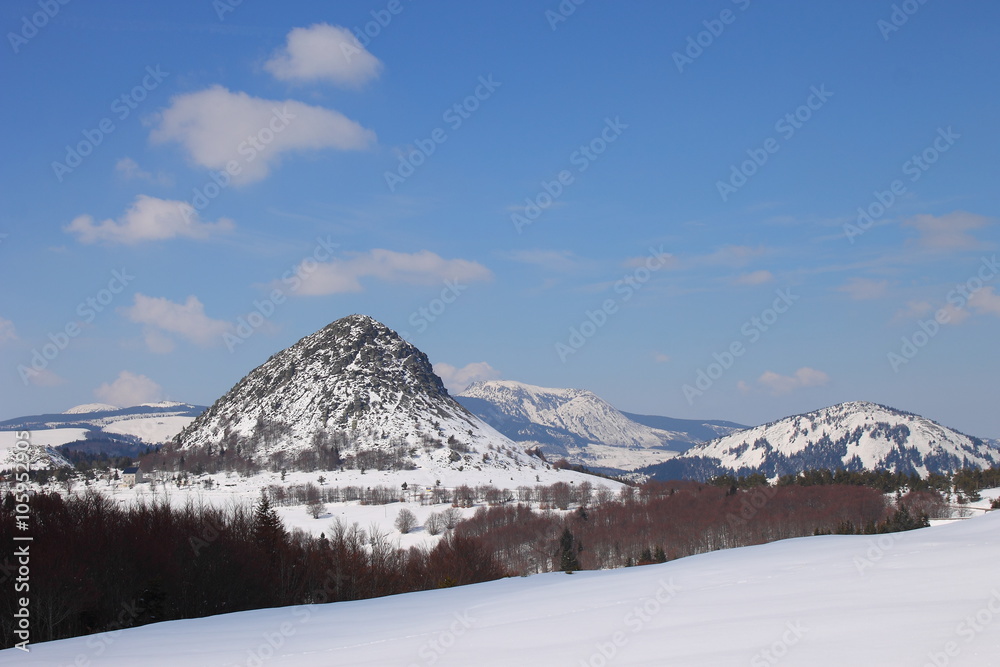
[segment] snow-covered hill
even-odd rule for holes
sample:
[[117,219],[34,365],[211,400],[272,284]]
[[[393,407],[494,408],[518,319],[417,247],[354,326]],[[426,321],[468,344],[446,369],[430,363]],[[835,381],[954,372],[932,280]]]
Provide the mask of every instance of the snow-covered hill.
[[219,452],[223,447],[259,462],[295,468],[311,457],[335,451],[344,459],[365,457],[373,462],[367,467],[423,470],[421,483],[432,483],[442,472],[460,470],[518,471],[524,482],[569,480],[470,413],[450,396],[439,377],[435,375],[426,355],[384,325],[365,315],[353,315],[335,322],[278,353],[250,373],[178,435],[171,449]]
[[1000,462],[1000,451],[983,440],[965,435],[923,417],[869,402],[849,402],[737,432],[694,447],[680,457],[647,472],[658,478],[705,478],[720,474],[739,474],[762,473],[769,477],[797,473],[806,469],[886,470],[924,476],[932,472],[949,472],[964,467],[989,467]]
[[[100,403],[78,405],[62,413],[26,416],[0,422],[0,470],[11,466],[9,451],[14,445],[17,432],[29,431],[32,444],[42,448],[37,451],[33,467],[43,467],[67,465],[58,448],[88,439],[87,452],[105,451],[120,454],[123,449],[143,450],[145,445],[155,445],[168,442],[204,410],[203,406],[172,402],[163,402],[122,408]],[[46,453],[55,457],[54,461],[46,461]]]
[[670,459],[694,443],[702,441],[683,430],[666,430],[649,426],[633,420],[593,393],[587,390],[544,388],[513,381],[486,381],[472,384],[456,397],[460,403],[506,436],[529,447],[539,447],[551,461],[560,458],[595,469],[612,472],[630,471]]
[[1000,557],[1000,511],[953,524],[892,535],[811,537],[694,556],[663,564],[608,571],[548,574],[360,601],[269,609],[170,622],[35,645],[28,654],[12,649],[0,652],[0,661],[25,667],[82,664],[98,667],[213,667],[221,665],[294,665],[298,667],[417,665],[457,666],[560,665],[681,665],[695,667],[723,665],[837,667],[845,665],[995,665],[1000,654],[1000,591],[995,567]]
[[104,412],[118,410],[117,406],[104,403],[89,403],[75,406],[65,411],[63,414],[68,415],[87,414],[97,412]]

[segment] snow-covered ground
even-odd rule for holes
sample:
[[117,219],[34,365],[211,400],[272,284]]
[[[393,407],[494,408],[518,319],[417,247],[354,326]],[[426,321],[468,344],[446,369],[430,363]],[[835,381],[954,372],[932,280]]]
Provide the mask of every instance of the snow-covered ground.
[[1000,511],[953,524],[893,535],[811,537],[695,556],[664,564],[610,571],[549,574],[356,602],[272,609],[172,622],[37,645],[27,654],[13,649],[0,652],[0,664],[44,666],[82,664],[104,667],[290,666],[537,665],[806,665],[810,667],[854,665],[997,665],[1000,646]]
[[191,416],[151,416],[131,419],[126,418],[111,423],[104,427],[104,431],[110,433],[136,436],[146,443],[164,443],[170,440],[194,420]]

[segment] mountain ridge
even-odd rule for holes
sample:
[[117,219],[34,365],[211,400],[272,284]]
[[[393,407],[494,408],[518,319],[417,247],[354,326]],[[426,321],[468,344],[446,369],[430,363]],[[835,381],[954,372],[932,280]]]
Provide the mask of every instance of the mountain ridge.
[[695,446],[676,459],[642,471],[656,478],[686,478],[703,479],[722,474],[741,475],[759,473],[771,478],[817,468],[857,470],[881,470],[926,476],[931,473],[952,472],[963,467],[989,467],[1000,462],[1000,450],[988,441],[965,434],[914,413],[867,401],[851,401],[787,417],[740,431]]

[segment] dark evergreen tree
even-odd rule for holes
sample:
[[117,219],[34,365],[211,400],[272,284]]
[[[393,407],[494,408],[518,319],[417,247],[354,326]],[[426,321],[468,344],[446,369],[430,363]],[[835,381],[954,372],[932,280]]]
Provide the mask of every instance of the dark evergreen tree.
[[569,573],[581,569],[577,555],[579,548],[573,535],[568,528],[564,528],[559,543],[559,550],[557,554],[557,560],[558,568],[563,571]]

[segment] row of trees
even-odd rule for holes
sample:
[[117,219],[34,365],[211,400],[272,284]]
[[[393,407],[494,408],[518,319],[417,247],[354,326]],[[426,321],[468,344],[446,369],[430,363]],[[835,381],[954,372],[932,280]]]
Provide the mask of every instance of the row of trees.
[[626,492],[621,498],[576,509],[569,513],[536,510],[524,503],[479,508],[473,517],[457,525],[455,535],[480,539],[487,549],[513,573],[526,574],[562,569],[569,563],[576,569],[607,569],[678,558],[708,551],[770,542],[775,540],[846,530],[846,526],[881,526],[887,529],[903,529],[926,525],[926,518],[911,511],[904,501],[906,516],[915,520],[892,520],[900,512],[876,489],[853,485],[761,487],[742,489],[683,482],[668,483],[652,482]]
[[[459,584],[480,582],[505,576],[506,568],[472,536],[447,535],[432,549],[398,549],[385,531],[334,522],[329,534],[317,538],[285,529],[266,496],[255,507],[233,506],[224,509],[190,504],[176,509],[156,500],[123,506],[96,492],[69,498],[39,492],[29,500],[32,532],[30,599],[32,643],[170,620],[268,607],[358,599]],[[9,494],[0,510],[0,586],[9,587],[17,571],[13,537],[15,503]],[[3,647],[14,646],[15,595],[0,595],[0,639]]]

